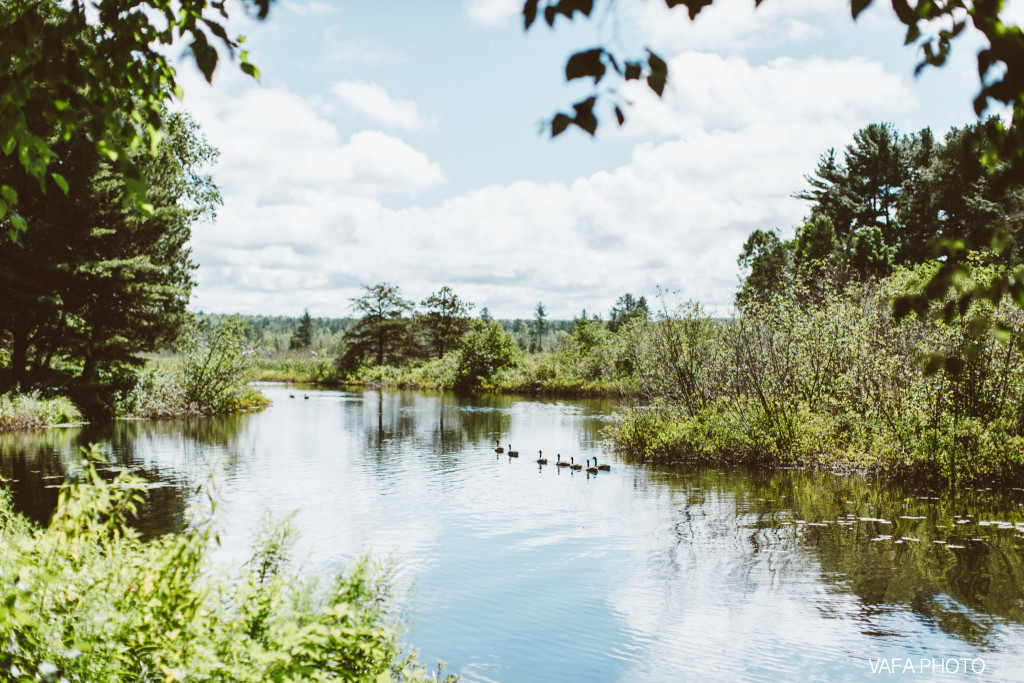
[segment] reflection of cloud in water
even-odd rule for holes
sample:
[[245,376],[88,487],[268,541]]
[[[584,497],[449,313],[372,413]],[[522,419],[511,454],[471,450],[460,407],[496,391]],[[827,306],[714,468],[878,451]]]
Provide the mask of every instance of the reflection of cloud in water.
[[[215,475],[223,544],[216,557],[236,564],[248,558],[254,529],[268,508],[279,518],[294,512],[296,565],[304,572],[333,571],[357,553],[397,559],[400,591],[413,607],[410,640],[421,648],[425,662],[443,656],[469,680],[649,680],[850,678],[866,672],[865,657],[986,653],[991,668],[1006,671],[1024,641],[1017,525],[1023,521],[1018,499],[1000,503],[987,493],[921,496],[895,487],[808,473],[628,466],[602,450],[601,430],[607,423],[610,403],[380,391],[317,391],[265,385],[274,403],[269,410],[234,421],[134,423],[117,427],[106,441],[118,468],[139,468],[155,483],[154,502],[172,510],[196,499],[195,488]],[[41,448],[63,455],[33,464],[5,447],[3,466],[53,485],[73,463],[75,439],[54,437]],[[614,469],[594,476],[554,467],[556,454],[581,463],[597,455]],[[981,550],[948,550],[933,539],[961,546],[977,535]],[[495,441],[520,451],[518,460],[494,453]],[[534,461],[541,449],[551,464],[540,468]],[[922,539],[896,546],[899,537]],[[961,524],[966,513],[980,523]],[[881,533],[892,539],[871,543]]]

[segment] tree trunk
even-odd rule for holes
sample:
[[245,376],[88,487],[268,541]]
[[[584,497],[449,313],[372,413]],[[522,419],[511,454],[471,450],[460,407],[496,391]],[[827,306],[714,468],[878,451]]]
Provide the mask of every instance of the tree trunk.
[[11,358],[11,377],[16,391],[23,391],[27,385],[28,326],[20,319],[16,319],[12,328],[13,340]]

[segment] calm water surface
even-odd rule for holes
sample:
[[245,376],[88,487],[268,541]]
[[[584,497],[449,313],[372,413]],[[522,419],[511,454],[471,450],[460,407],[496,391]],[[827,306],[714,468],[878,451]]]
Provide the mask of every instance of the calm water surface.
[[[418,646],[425,664],[440,657],[469,681],[885,680],[894,678],[1024,680],[1024,494],[1019,490],[928,491],[813,473],[628,466],[602,448],[601,435],[614,407],[605,402],[476,398],[408,392],[318,391],[271,385],[263,388],[275,404],[261,414],[202,421],[134,422],[0,437],[0,472],[12,482],[18,508],[44,522],[79,444],[101,440],[118,467],[129,467],[153,482],[144,527],[151,533],[180,529],[198,485],[214,482],[219,496],[224,560],[242,561],[263,513],[292,514],[300,535],[295,557],[307,572],[327,572],[364,551],[398,560],[410,642]],[[595,475],[535,464],[538,449],[583,461],[597,456],[613,470]],[[522,453],[518,460],[494,454],[495,440]]]

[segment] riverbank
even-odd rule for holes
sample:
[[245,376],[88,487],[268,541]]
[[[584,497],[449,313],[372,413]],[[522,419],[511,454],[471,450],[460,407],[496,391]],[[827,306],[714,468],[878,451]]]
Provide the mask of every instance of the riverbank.
[[[321,355],[297,354],[277,354],[272,357],[259,359],[256,364],[255,376],[258,381],[287,382],[337,388],[352,387],[446,391],[454,390],[459,359],[455,352],[442,358],[416,362],[401,367],[388,365],[364,366],[342,376]],[[502,370],[482,381],[473,393],[485,393],[568,398],[601,398],[629,395],[629,383],[624,379],[586,379],[568,369],[557,353],[526,354],[515,367]]]
[[613,448],[625,461],[641,464],[673,464],[694,463],[715,465],[742,464],[766,468],[798,468],[939,484],[1021,486],[1024,482],[1024,439],[997,424],[984,424],[977,420],[965,419],[945,434],[919,432],[916,438],[903,440],[882,421],[852,421],[848,417],[802,411],[783,434],[753,407],[722,404],[693,415],[666,406],[636,407],[620,412],[606,434]]
[[36,429],[71,423],[77,423],[83,420],[82,413],[69,398],[61,396],[50,398],[42,398],[34,394],[0,394],[0,431],[10,431],[24,429]]

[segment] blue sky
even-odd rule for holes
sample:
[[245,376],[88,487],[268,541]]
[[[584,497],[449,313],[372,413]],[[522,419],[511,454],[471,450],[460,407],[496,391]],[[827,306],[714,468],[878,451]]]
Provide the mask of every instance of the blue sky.
[[[938,134],[973,120],[971,102],[977,89],[974,38],[958,41],[951,64],[913,78],[918,51],[902,47],[902,31],[883,2],[852,22],[846,0],[770,0],[755,11],[752,2],[720,0],[691,23],[682,9],[668,11],[660,0],[598,1],[594,20],[521,29],[521,0],[346,2],[278,0],[266,22],[232,21],[263,75],[257,84],[224,61],[210,88],[185,59],[178,69],[186,91],[184,103],[222,155],[212,174],[223,188],[224,204],[214,222],[194,226],[192,248],[199,266],[192,308],[219,312],[343,316],[362,283],[392,282],[417,302],[445,284],[498,317],[529,317],[540,300],[553,318],[608,311],[622,292],[655,296],[658,287],[674,292],[670,301],[699,300],[716,313],[729,310],[737,283],[736,258],[745,236],[757,228],[779,228],[788,236],[808,208],[793,197],[826,148],[847,145],[856,129],[873,121],[892,121],[903,133],[929,126]],[[564,61],[572,52],[599,44],[637,55],[649,45],[669,61],[671,82],[661,101],[641,88],[626,89],[628,124],[617,130],[606,111],[596,140],[573,130],[555,140],[539,131],[550,117],[590,90],[564,81]]]

